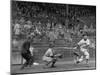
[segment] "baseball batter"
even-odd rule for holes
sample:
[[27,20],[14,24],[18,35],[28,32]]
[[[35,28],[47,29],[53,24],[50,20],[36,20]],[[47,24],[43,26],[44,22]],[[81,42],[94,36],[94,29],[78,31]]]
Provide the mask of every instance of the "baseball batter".
[[77,63],[79,63],[83,61],[85,57],[86,63],[87,65],[88,63],[88,61],[90,57],[89,53],[89,49],[88,49],[90,44],[90,40],[88,39],[87,35],[84,35],[82,40],[79,41],[77,45],[79,46],[76,46],[80,48],[80,52],[82,52],[82,54],[80,58],[78,59]]

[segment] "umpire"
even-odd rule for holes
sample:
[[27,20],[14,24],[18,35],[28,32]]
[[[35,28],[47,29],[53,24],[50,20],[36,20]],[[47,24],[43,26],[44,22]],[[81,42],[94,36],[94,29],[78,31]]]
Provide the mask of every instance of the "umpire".
[[24,58],[26,60],[24,64],[22,65],[21,69],[23,69],[28,66],[31,66],[32,64],[32,57],[31,53],[29,49],[30,49],[31,41],[28,37],[24,42],[22,46],[21,53],[22,58]]

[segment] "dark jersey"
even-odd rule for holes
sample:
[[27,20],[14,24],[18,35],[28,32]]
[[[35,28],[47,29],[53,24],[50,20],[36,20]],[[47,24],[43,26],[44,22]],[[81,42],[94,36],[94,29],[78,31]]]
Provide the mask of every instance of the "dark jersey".
[[21,54],[22,52],[22,54],[29,53],[31,52],[29,50],[30,46],[30,42],[29,41],[25,41],[22,46]]

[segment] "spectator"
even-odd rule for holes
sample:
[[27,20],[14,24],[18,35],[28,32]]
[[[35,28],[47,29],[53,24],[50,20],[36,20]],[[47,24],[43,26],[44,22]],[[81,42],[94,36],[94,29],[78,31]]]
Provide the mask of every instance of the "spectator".
[[20,35],[21,30],[21,26],[20,25],[18,22],[16,22],[14,28],[15,35]]

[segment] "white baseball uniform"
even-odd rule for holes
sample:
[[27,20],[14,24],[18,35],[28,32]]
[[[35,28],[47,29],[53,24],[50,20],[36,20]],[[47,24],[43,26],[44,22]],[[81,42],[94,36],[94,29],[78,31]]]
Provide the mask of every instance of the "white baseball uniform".
[[43,61],[48,61],[49,62],[53,60],[54,59],[50,56],[53,56],[53,52],[52,48],[49,48],[46,52],[43,57]]
[[[87,48],[90,44],[90,40],[88,39],[86,40],[82,39],[82,40],[78,42],[78,44],[80,47],[80,51],[84,54],[85,58],[85,59],[89,59],[89,55],[90,56]],[[83,54],[79,60],[81,62],[83,59]]]

